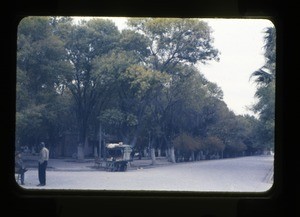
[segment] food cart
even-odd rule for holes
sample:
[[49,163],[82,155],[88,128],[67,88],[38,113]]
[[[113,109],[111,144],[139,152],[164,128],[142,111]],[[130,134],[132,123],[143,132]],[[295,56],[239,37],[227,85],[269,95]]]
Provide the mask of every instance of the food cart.
[[128,164],[131,160],[131,154],[132,150],[131,146],[124,144],[122,142],[118,143],[110,143],[106,144],[105,149],[105,157],[103,162],[98,162],[98,166],[104,167],[107,171],[126,171],[128,166]]

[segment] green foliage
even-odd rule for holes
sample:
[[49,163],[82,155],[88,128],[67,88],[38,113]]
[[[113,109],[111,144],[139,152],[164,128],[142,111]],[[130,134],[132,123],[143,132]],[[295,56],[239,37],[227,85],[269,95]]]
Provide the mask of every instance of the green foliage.
[[42,125],[43,117],[43,111],[46,107],[43,105],[37,105],[39,106],[33,105],[29,105],[28,108],[16,113],[16,127],[17,135],[24,136],[32,136],[36,133],[38,132]]
[[150,45],[150,43],[149,39],[145,36],[134,31],[128,30],[127,31],[126,29],[122,31],[119,43],[121,48],[122,49],[126,51],[133,51],[135,54],[137,59],[143,60],[150,55],[150,50],[148,49]]
[[49,17],[25,17],[20,23],[18,28],[17,74],[16,95],[17,99],[16,104],[16,141],[29,145],[33,145],[41,139],[53,140],[50,134],[59,124],[58,113],[65,107],[60,107],[61,103],[57,106],[56,102],[64,102],[59,100],[59,93],[62,93],[61,74],[65,73],[70,66],[64,59],[65,52],[63,47],[64,43],[59,38],[53,34],[52,27],[50,26]]
[[173,143],[175,148],[181,151],[193,151],[201,149],[201,146],[203,146],[202,141],[198,138],[193,137],[189,135],[186,133],[182,133],[180,134],[172,140],[172,144]]
[[225,145],[223,141],[219,138],[215,136],[208,136],[205,140],[205,145],[206,149],[210,151],[211,152],[220,152],[224,150],[225,149]]
[[127,126],[132,127],[138,125],[138,121],[137,117],[133,114],[127,114],[125,119],[126,123]]
[[252,108],[253,111],[259,115],[260,124],[259,125],[259,130],[255,133],[257,133],[257,142],[262,149],[267,148],[274,149],[275,119],[275,83],[276,72],[275,68],[276,62],[276,35],[275,28],[274,27],[266,29],[265,34],[265,55],[266,61],[265,65],[258,70],[252,73],[251,77],[256,77],[255,81],[258,86],[255,95],[258,99],[258,101]]
[[[23,19],[19,25],[18,32],[18,46],[17,59],[18,75],[23,76],[21,77],[17,76],[17,83],[22,79],[22,86],[27,89],[31,97],[36,97],[40,93],[45,91],[45,89],[53,90],[53,84],[58,82],[58,76],[65,68],[64,54],[63,43],[60,39],[52,34],[51,27],[49,26],[47,18],[37,18],[29,17]],[[25,79],[28,80],[24,82]]]
[[157,94],[164,86],[168,81],[169,80],[169,76],[167,74],[152,70],[147,69],[142,66],[138,65],[133,65],[129,67],[128,67],[124,75],[128,80],[130,84],[130,88],[136,93],[136,97],[140,98],[150,97],[154,95],[152,94]]
[[107,109],[101,113],[100,120],[102,122],[109,126],[110,124],[113,128],[114,127],[120,126],[123,123],[125,118],[123,113],[120,111],[116,109]]
[[166,18],[157,18],[137,19],[133,18],[128,21],[128,25],[133,29],[148,37],[150,43],[149,48],[151,55],[146,60],[155,70],[171,72],[173,68],[179,64],[194,64],[198,61],[205,63],[208,61],[213,59],[218,60],[218,52],[212,45],[211,31],[207,23],[194,19]]
[[[216,152],[228,151],[241,152],[245,150],[245,140],[249,146],[256,147],[254,143],[256,133],[252,128],[260,125],[246,117],[236,117],[227,107],[223,100],[223,92],[216,84],[207,80],[194,65],[198,62],[206,63],[211,60],[218,60],[218,50],[212,46],[213,40],[210,27],[204,22],[194,19],[132,19],[128,22],[130,27],[120,32],[111,20],[93,19],[75,25],[70,17],[28,17],[21,21],[18,31],[17,70],[16,138],[18,142],[32,145],[45,138],[52,143],[59,142],[62,135],[68,132],[76,133],[79,137],[78,143],[84,143],[89,138],[97,138],[100,122],[102,131],[109,136],[116,137],[133,145],[144,147],[149,144],[153,147],[171,147],[173,144],[176,150],[188,154],[199,151]],[[256,110],[260,112],[260,117],[267,123],[266,132],[273,127],[268,118],[273,111],[266,106],[267,101],[271,106],[273,102],[269,100],[273,92],[272,86],[268,84],[268,88],[262,87],[257,94],[262,103],[256,105]]]

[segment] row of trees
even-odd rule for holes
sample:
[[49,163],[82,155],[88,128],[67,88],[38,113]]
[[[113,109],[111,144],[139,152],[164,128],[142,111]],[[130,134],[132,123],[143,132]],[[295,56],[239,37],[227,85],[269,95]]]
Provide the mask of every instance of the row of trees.
[[[148,148],[155,162],[155,150],[164,150],[170,161],[194,159],[215,155],[223,157],[240,155],[246,152],[250,154],[268,148],[272,148],[274,144],[274,135],[275,60],[271,59],[275,44],[269,44],[275,38],[270,28],[266,34],[266,65],[253,74],[259,85],[257,93],[260,102],[252,109],[259,114],[259,119],[249,115],[239,116],[230,111],[224,102],[222,90],[214,83],[208,81],[194,65],[198,62],[207,63],[212,60],[218,61],[219,53],[213,46],[213,40],[210,27],[205,22],[194,19],[162,19],[156,18],[128,19],[128,28],[120,31],[111,20],[93,19],[75,24],[71,17],[27,17],[22,20],[18,28],[16,118],[16,146],[26,145],[31,147],[43,140],[47,143],[50,149],[55,144],[59,144],[63,135],[68,132],[77,135],[74,146],[78,147],[78,158],[84,158],[87,153],[89,141],[101,141],[94,154],[99,154],[104,141],[122,141],[133,146],[138,151]],[[266,68],[270,74],[270,80],[260,80]]]

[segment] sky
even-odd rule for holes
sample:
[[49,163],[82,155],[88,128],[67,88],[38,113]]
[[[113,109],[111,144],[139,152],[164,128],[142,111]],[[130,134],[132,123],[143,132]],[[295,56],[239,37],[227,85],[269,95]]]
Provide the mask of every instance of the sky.
[[215,83],[222,88],[224,95],[224,100],[228,106],[235,114],[240,115],[247,114],[254,115],[248,108],[252,106],[256,102],[255,93],[257,86],[250,77],[253,72],[260,68],[265,64],[264,51],[264,32],[265,28],[274,26],[271,21],[264,19],[253,20],[239,19],[214,19],[206,21],[213,28],[214,45],[220,52],[220,62],[212,62],[205,65],[199,64],[199,69],[205,76],[209,80]]
[[[265,28],[273,26],[272,22],[266,19],[204,19],[212,29],[212,36],[214,39],[213,46],[219,50],[220,54],[220,62],[211,61],[206,64],[197,64],[198,69],[203,73],[208,80],[217,84],[223,91],[224,95],[223,99],[227,105],[229,109],[237,115],[246,115],[244,114],[254,115],[255,114],[248,109],[256,102],[255,93],[257,86],[250,78],[251,74],[258,69],[263,66],[265,62],[263,45],[264,47],[264,32]],[[116,24],[120,30],[126,27],[126,18],[120,17],[111,18]]]

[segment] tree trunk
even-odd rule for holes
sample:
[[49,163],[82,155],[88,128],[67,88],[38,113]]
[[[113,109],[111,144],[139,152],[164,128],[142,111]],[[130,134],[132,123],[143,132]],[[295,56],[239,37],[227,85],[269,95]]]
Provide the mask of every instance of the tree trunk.
[[133,147],[135,147],[137,140],[138,136],[137,138],[137,135],[134,135],[133,139],[131,140],[130,145]]
[[194,151],[192,151],[191,156],[191,161],[195,161],[195,155]]
[[94,157],[97,158],[98,157],[97,148],[98,147],[94,146],[94,152],[93,150],[94,154]]
[[86,154],[91,154],[91,150],[89,148],[89,143],[87,135],[85,138],[84,146],[84,150],[83,154],[84,152],[84,158]]
[[102,138],[102,127],[100,122],[99,131],[99,152],[98,157],[100,161],[101,159],[101,150],[102,146],[101,148]]
[[77,159],[80,160],[84,160],[84,146],[80,143],[77,148]]
[[85,156],[85,152],[84,154],[86,143],[86,132],[83,125],[81,125],[79,133],[79,144],[77,150],[77,159],[79,160],[83,160]]
[[83,146],[78,149],[78,158],[83,159],[84,159],[87,150],[88,151],[89,151],[88,142],[87,130],[88,128],[88,121],[90,113],[88,112],[88,108],[84,105],[82,100],[79,100],[77,106],[78,104],[77,111],[77,121],[78,127],[79,133],[78,131],[79,139],[79,146]]
[[168,161],[170,161],[169,149],[168,147],[165,151],[165,154]]
[[161,150],[162,149],[158,148],[158,157],[161,157]]
[[148,155],[147,150],[148,149],[144,148],[143,153],[144,153],[144,157],[147,157]]
[[155,148],[151,148],[151,153],[152,165],[155,165],[156,163],[155,150]]
[[172,163],[175,163],[176,162],[175,157],[175,152],[174,147],[171,147],[170,150],[170,159]]

